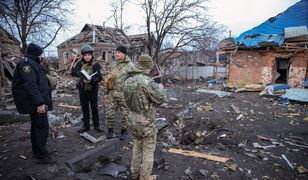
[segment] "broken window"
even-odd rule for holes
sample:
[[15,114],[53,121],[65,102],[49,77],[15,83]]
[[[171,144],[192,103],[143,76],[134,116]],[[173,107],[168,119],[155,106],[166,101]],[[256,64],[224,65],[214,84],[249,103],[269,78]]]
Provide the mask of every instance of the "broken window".
[[106,52],[104,51],[102,55],[102,59],[105,60],[106,60]]
[[68,59],[68,53],[69,52],[65,51],[63,53],[63,64],[66,64]]
[[277,77],[275,83],[286,83],[287,85],[288,81],[288,77],[290,64],[290,58],[277,58],[275,59],[276,61],[276,67],[277,73],[276,71],[277,76],[275,77]]

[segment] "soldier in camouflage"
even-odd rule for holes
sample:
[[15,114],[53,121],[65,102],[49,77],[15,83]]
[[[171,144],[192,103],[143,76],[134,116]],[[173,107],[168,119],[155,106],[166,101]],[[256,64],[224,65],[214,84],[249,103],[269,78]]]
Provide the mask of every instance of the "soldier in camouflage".
[[131,166],[131,175],[132,179],[138,179],[138,177],[141,179],[156,179],[156,176],[151,175],[153,166],[154,157],[154,153],[156,145],[157,130],[156,115],[156,109],[154,106],[162,104],[166,99],[165,95],[161,90],[157,84],[149,77],[144,74],[149,74],[149,73],[153,66],[152,58],[148,55],[141,55],[138,62],[141,69],[129,72],[129,77],[124,81],[123,88],[125,100],[129,109],[129,116],[128,127],[131,132],[133,141],[133,148]]
[[127,76],[127,72],[135,68],[134,64],[132,63],[130,59],[127,55],[127,48],[124,46],[118,46],[116,50],[115,57],[116,61],[112,62],[110,66],[110,72],[106,80],[108,85],[106,85],[108,95],[107,96],[108,102],[106,112],[106,121],[108,130],[107,139],[113,138],[113,129],[115,117],[115,114],[119,109],[122,114],[120,140],[124,140],[127,134],[126,129],[126,124],[128,116],[128,109],[124,99],[124,96],[122,88],[122,84],[124,80]]

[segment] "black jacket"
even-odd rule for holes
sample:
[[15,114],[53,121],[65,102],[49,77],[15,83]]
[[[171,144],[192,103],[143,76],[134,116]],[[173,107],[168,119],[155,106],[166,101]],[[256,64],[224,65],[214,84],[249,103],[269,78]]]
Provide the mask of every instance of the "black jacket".
[[98,89],[98,84],[102,79],[101,66],[99,62],[94,60],[94,57],[90,62],[86,62],[83,58],[81,60],[77,62],[75,66],[73,67],[71,71],[71,75],[76,77],[80,77],[80,79],[77,85],[77,86],[79,89],[83,89],[84,87],[83,77],[81,73],[81,72],[83,65],[91,66],[93,68],[92,71],[94,73],[96,73],[92,78],[90,82],[93,88],[93,91],[97,91]]
[[12,93],[18,112],[22,114],[29,114],[36,113],[37,109],[37,106],[44,104],[48,106],[48,110],[52,110],[51,89],[50,91],[49,81],[43,68],[39,63],[39,59],[29,58],[25,58],[18,63],[15,68],[13,77],[12,86]]

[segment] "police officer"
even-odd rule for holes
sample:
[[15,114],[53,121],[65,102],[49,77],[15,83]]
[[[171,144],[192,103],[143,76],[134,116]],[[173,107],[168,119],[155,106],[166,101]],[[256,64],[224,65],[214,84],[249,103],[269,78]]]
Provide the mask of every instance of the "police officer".
[[50,152],[46,149],[46,145],[49,131],[49,124],[47,116],[47,111],[52,110],[52,106],[51,93],[49,82],[44,69],[40,64],[41,60],[41,54],[43,53],[43,49],[39,46],[33,43],[28,44],[27,52],[25,58],[20,61],[16,66],[13,77],[12,86],[12,93],[18,112],[22,114],[30,114],[31,122],[31,134],[32,150],[34,157],[38,159],[37,164],[49,164],[56,162],[50,158]]
[[[84,45],[81,49],[82,59],[76,63],[76,65],[72,68],[71,75],[75,76],[80,78],[78,84],[77,82],[77,87],[79,91],[80,103],[82,108],[83,118],[83,127],[76,132],[83,133],[81,132],[90,131],[90,120],[89,103],[92,111],[92,120],[95,130],[99,132],[103,132],[102,131],[99,126],[98,100],[98,87],[99,87],[98,83],[102,80],[101,67],[100,63],[94,59],[93,52],[93,48],[89,45]],[[92,75],[91,79],[87,79],[82,72],[86,72],[90,76]]]

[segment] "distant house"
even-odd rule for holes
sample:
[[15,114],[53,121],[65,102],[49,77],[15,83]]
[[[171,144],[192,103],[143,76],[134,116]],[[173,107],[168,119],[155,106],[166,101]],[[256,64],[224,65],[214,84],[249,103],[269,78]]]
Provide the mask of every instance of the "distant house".
[[232,38],[225,39],[220,42],[220,46],[218,54],[222,54],[226,55],[229,63],[228,66],[228,83],[249,84],[262,84],[264,85],[276,83],[286,83],[293,87],[301,86],[302,82],[307,79],[308,53],[308,15],[307,11],[308,7],[308,0],[302,0],[276,16],[269,19],[263,23],[256,27],[243,33],[238,37],[234,39]]
[[139,55],[147,52],[148,37],[147,34],[143,34],[133,35],[127,36],[127,38],[118,30],[114,28],[95,25],[86,24],[82,29],[80,33],[74,36],[57,46],[59,62],[59,66],[69,64],[69,60],[75,57],[76,53],[80,52],[81,47],[86,44],[90,44],[94,49],[94,55],[96,58],[101,57],[101,59],[109,61],[113,58],[114,53],[117,46],[121,44],[126,45],[129,49],[129,56],[133,59],[131,60],[136,60]]

